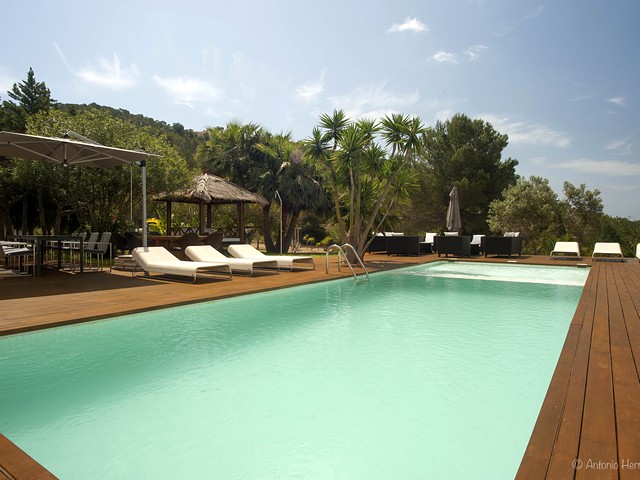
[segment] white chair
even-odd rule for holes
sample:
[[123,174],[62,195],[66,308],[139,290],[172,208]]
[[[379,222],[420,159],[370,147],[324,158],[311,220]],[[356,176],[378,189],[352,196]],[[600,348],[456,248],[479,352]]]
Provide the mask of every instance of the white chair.
[[611,242],[597,242],[594,247],[592,255],[592,261],[596,259],[596,257],[606,258],[611,257],[620,257],[620,261],[624,261],[624,257],[619,243]]
[[435,238],[437,235],[437,233],[431,232],[426,232],[425,235],[424,243],[429,243],[433,245]]
[[297,269],[314,269],[315,265],[313,257],[308,256],[270,255],[266,255],[248,244],[236,244],[234,245],[229,245],[228,250],[229,254],[236,258],[241,258],[257,260],[274,260],[277,262],[280,269],[292,270]]
[[434,232],[427,232],[423,241],[419,243],[419,253],[434,253],[435,249],[435,238],[438,234]]
[[[62,250],[69,253],[69,262],[65,266],[73,271],[80,263],[80,242],[75,242],[68,241],[63,243]],[[99,238],[99,232],[91,232],[89,236],[83,243],[83,249],[86,254],[87,250],[95,249]],[[78,259],[76,262],[76,258]]]
[[34,249],[23,242],[8,242],[4,241],[0,243],[0,267],[7,267],[14,272],[25,275],[29,274],[28,268],[30,257],[33,261],[34,253]]
[[93,243],[92,246],[94,248],[86,248],[84,251],[87,259],[86,264],[90,269],[92,266],[92,258],[95,256],[97,260],[97,269],[102,270],[103,268],[103,258],[106,253],[109,252],[109,258],[111,258],[111,232],[103,232],[98,242]]
[[228,264],[216,262],[202,262],[184,261],[180,260],[176,257],[164,247],[137,247],[132,252],[132,257],[140,266],[146,272],[156,272],[171,275],[192,277],[192,283],[197,280],[198,275],[205,274],[209,274],[224,275],[231,279],[231,270]]
[[640,262],[640,243],[638,243],[636,249],[636,257]]
[[208,262],[225,263],[230,267],[233,274],[239,273],[248,275],[252,275],[254,270],[266,270],[277,273],[279,272],[278,261],[270,259],[268,260],[263,260],[240,258],[231,258],[227,257],[210,245],[192,245],[185,248],[185,253],[191,260],[199,262]]
[[578,242],[556,242],[554,247],[550,255],[550,259],[575,255],[579,261],[582,258],[580,252],[580,248]]

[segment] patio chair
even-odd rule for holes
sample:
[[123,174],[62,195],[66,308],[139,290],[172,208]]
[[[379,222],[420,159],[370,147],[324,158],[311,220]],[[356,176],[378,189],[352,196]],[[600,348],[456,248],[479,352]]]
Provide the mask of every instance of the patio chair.
[[367,248],[367,253],[380,252],[386,252],[387,248],[387,237],[382,233],[378,233],[371,239],[369,244]]
[[125,232],[124,236],[126,240],[126,249],[131,253],[136,248],[142,246],[142,241],[141,237],[137,234],[132,232]]
[[556,242],[554,247],[550,255],[550,259],[571,256],[575,254],[578,260],[581,260],[580,249],[578,242]]
[[257,260],[274,260],[277,262],[279,269],[293,270],[296,269],[303,269],[310,270],[315,268],[315,263],[312,256],[266,255],[264,254],[249,244],[236,244],[232,245],[229,245],[228,250],[229,254],[236,258],[241,258]]
[[482,238],[486,235],[482,234],[474,234],[470,242],[471,251],[471,255],[479,255],[481,251],[481,248]]
[[26,275],[28,274],[29,258],[33,259],[34,253],[33,248],[21,243],[3,242],[0,245],[0,265],[20,274]]
[[640,262],[640,243],[638,243],[636,249],[636,257]]
[[111,236],[111,242],[114,255],[118,253],[123,253],[127,248],[127,241],[125,237],[115,232],[113,232]]
[[[65,264],[65,267],[74,272],[76,266],[80,267],[80,242],[74,241],[70,241],[66,242],[63,242],[62,250],[69,253],[69,262]],[[85,256],[88,250],[95,250],[100,234],[97,232],[91,232],[90,234],[83,243],[83,249]]]
[[419,243],[419,249],[420,253],[433,253],[435,250],[434,243],[437,233],[433,232],[427,232],[423,241]]
[[[192,277],[192,284],[196,281],[199,275],[207,274],[216,275],[223,275],[229,278],[232,276],[231,269],[228,264],[217,262],[202,262],[184,261],[180,260],[176,257],[164,247],[136,247],[132,253],[132,257],[146,273],[155,272],[170,275]],[[132,275],[135,276],[135,270]]]
[[203,243],[199,239],[199,235],[194,232],[190,232],[183,235],[178,241],[181,250],[184,252],[188,246],[195,245],[200,245]]
[[419,255],[420,251],[420,237],[416,236],[393,235],[391,236],[387,236],[387,255]]
[[597,242],[594,247],[592,255],[592,261],[598,258],[618,258],[622,261],[624,261],[624,256],[621,250],[620,244],[615,242]]
[[233,274],[243,274],[251,276],[255,270],[265,270],[275,273],[279,273],[278,261],[270,259],[268,260],[263,260],[240,258],[231,258],[227,257],[210,245],[193,245],[186,248],[185,253],[187,257],[194,261],[203,262],[212,262],[228,264]]
[[471,256],[470,236],[464,236],[452,235],[446,236],[438,236],[435,238],[437,249],[438,257],[444,254],[446,258],[449,255],[458,257]]
[[[112,232],[103,232],[100,237],[99,241],[94,243],[92,248],[86,248],[85,253],[87,261],[86,262],[87,266],[92,267],[92,258],[95,257],[97,261],[97,269],[102,271],[103,267],[104,254],[109,253],[109,258],[111,258],[111,240]],[[108,269],[111,270],[111,267]]]
[[224,232],[220,230],[214,231],[209,233],[201,242],[202,244],[210,246],[217,250],[221,248],[222,246],[224,236]]

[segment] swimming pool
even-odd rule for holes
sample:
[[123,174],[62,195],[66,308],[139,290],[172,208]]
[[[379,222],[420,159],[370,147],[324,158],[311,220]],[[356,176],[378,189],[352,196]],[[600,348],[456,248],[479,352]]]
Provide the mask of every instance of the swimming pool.
[[[243,478],[352,478],[513,478],[535,422],[587,274],[587,269],[440,262],[372,275],[370,283],[355,286],[352,280],[341,280],[13,336],[0,338],[0,431],[61,478]],[[558,284],[533,283],[545,275]],[[507,276],[516,281],[492,281]]]

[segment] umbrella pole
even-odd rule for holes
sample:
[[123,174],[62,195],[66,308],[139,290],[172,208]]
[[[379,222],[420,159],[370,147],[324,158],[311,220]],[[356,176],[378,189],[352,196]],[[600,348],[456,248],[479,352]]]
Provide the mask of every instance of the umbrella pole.
[[142,194],[142,245],[145,251],[148,251],[147,234],[148,234],[147,227],[147,214],[146,181],[146,160],[140,161],[141,172]]

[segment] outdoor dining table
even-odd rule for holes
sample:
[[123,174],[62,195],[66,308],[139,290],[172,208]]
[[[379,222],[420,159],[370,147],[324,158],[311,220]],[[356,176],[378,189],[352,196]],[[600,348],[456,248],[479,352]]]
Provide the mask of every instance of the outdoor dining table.
[[79,272],[83,274],[84,268],[84,240],[81,236],[73,235],[16,235],[11,237],[12,241],[28,243],[34,245],[34,275],[39,275],[44,264],[44,252],[47,245],[56,244],[54,249],[57,253],[57,269],[62,269],[62,259],[63,247],[67,245],[77,247],[80,253],[79,266]]

